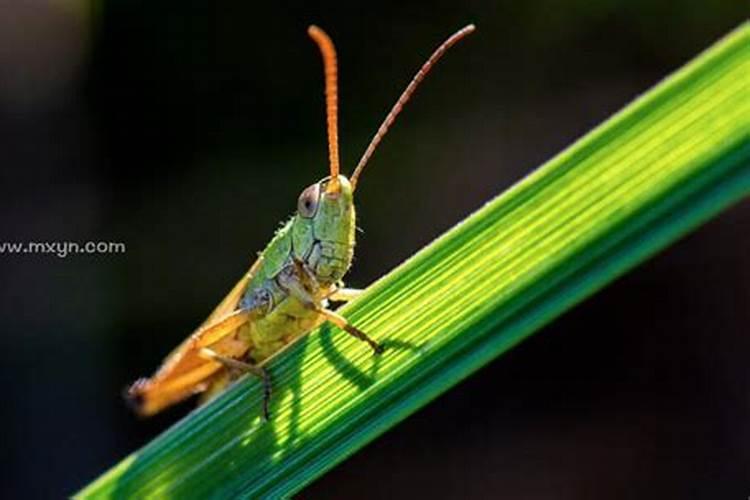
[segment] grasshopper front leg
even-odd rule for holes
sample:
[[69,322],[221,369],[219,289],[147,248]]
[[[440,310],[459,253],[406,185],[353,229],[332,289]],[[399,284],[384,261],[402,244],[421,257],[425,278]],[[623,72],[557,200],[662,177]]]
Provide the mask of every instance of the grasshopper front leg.
[[363,294],[364,290],[360,289],[348,288],[344,287],[343,284],[339,287],[335,288],[333,292],[328,296],[328,299],[335,302],[348,302],[357,298]]
[[[294,260],[294,266],[289,268],[290,271],[282,274],[281,283],[293,297],[325,317],[329,321],[357,339],[366,342],[373,350],[374,354],[378,355],[384,353],[384,348],[365,333],[352,325],[341,315],[325,307],[322,301],[316,298],[315,291],[319,290],[320,286],[315,276],[302,261]],[[336,291],[348,290],[350,299],[357,295],[362,291],[350,289],[340,289]]]
[[384,352],[384,348],[362,331],[350,324],[346,318],[331,310],[321,307],[318,311],[334,324],[349,334],[358,339],[367,343],[373,350],[374,354],[379,355]]

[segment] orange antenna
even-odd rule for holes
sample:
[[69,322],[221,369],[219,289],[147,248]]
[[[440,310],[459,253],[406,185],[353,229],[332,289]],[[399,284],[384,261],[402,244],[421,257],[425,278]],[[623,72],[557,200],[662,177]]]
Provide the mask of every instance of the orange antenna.
[[337,61],[336,50],[330,37],[321,29],[313,24],[308,29],[308,35],[313,39],[320,49],[324,64],[328,143],[329,148],[330,180],[326,192],[338,192],[340,187],[338,177],[340,169],[339,164],[338,132],[337,121],[338,106],[337,101]]
[[371,141],[355,169],[350,180],[353,191],[356,187],[357,181],[361,173],[368,161],[396,118],[415,91],[417,87],[435,64],[450,47],[468,35],[475,31],[475,25],[469,24],[452,35],[440,45],[418,71],[388,114]]

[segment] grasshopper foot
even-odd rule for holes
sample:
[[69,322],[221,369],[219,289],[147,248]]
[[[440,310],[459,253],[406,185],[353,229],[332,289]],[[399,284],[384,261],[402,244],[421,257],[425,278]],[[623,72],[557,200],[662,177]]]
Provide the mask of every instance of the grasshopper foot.
[[268,371],[264,368],[259,368],[259,375],[261,378],[263,385],[263,402],[262,406],[263,416],[264,421],[267,422],[270,420],[270,415],[269,408],[272,389],[272,385]]

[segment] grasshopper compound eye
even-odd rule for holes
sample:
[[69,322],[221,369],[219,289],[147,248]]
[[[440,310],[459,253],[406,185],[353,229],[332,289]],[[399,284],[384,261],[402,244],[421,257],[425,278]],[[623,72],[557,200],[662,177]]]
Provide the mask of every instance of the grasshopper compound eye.
[[301,194],[298,200],[298,212],[301,217],[307,218],[311,218],[316,214],[320,196],[320,183],[316,183],[306,188]]

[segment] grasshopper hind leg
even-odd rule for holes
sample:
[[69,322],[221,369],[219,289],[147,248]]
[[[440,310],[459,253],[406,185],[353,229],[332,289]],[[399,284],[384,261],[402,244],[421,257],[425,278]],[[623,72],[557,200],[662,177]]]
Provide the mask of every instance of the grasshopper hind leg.
[[269,372],[264,368],[256,365],[219,354],[208,348],[204,348],[199,352],[202,357],[221,363],[226,369],[226,374],[224,379],[218,379],[216,387],[212,386],[207,395],[208,399],[217,394],[236,377],[231,376],[233,372],[241,375],[247,373],[249,373],[257,377],[262,381],[263,387],[263,417],[267,422],[270,417],[269,409],[272,387]]

